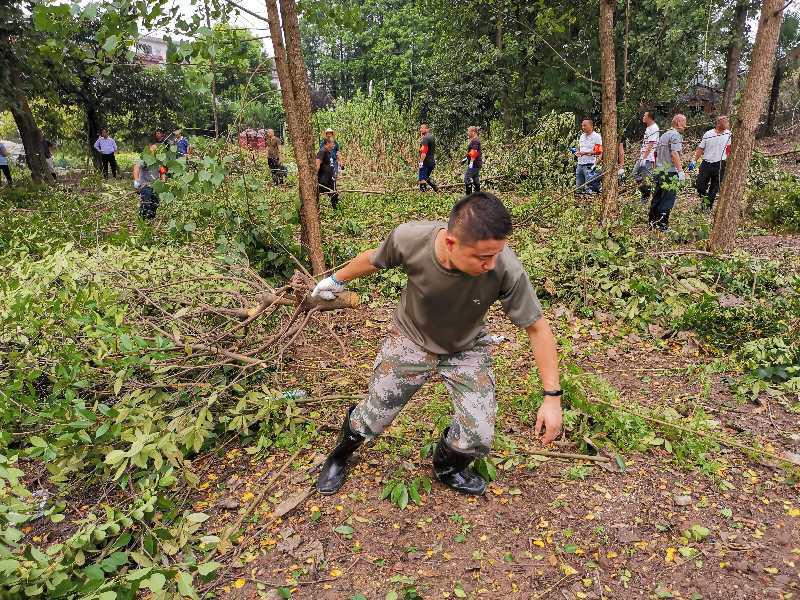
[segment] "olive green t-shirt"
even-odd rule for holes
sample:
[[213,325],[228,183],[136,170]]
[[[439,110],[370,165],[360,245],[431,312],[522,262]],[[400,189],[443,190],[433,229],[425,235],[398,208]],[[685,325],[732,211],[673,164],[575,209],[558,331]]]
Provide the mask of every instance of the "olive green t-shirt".
[[460,271],[447,269],[440,264],[435,255],[435,241],[437,233],[447,225],[443,222],[420,221],[406,223],[396,227],[372,257],[372,264],[378,268],[402,267],[409,277],[394,316],[395,323],[404,335],[427,350],[437,354],[449,354],[471,348],[484,327],[484,316],[494,302],[500,299],[504,311],[513,323],[522,328],[528,327],[542,316],[541,306],[524,269],[514,252],[507,245],[497,258],[495,269],[479,276],[470,276]]

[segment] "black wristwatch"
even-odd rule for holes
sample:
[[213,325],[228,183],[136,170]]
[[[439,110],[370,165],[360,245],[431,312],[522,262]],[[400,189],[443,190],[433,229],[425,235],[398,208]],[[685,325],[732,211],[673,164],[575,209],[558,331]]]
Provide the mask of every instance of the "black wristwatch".
[[563,391],[564,390],[561,389],[557,390],[544,390],[543,393],[544,396],[560,397],[563,395]]

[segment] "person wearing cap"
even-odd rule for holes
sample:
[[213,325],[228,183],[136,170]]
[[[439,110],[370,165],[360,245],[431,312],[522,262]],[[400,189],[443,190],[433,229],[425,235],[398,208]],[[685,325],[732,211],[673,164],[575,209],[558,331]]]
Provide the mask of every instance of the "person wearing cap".
[[188,156],[189,152],[190,146],[189,142],[187,138],[183,137],[182,130],[178,129],[174,131],[176,153],[178,157]]

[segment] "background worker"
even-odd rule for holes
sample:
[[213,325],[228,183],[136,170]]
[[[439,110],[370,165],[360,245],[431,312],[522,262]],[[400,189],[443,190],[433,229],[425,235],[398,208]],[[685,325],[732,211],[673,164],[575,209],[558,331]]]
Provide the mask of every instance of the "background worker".
[[601,135],[593,129],[593,120],[585,117],[581,123],[581,133],[576,151],[577,162],[576,173],[576,186],[578,193],[596,194],[600,192],[601,176],[595,167],[603,152]]
[[182,135],[182,130],[178,129],[174,131],[174,140],[176,151],[177,157],[181,157],[188,156],[190,152],[190,147],[189,140]]
[[7,181],[7,185],[9,186],[13,185],[13,182],[9,164],[9,158],[10,154],[7,148],[0,142],[0,172],[2,172],[5,177]]
[[[139,210],[141,218],[149,221],[155,218],[160,199],[152,187],[153,182],[158,180],[165,181],[167,170],[165,166],[160,165],[156,162],[148,165],[143,155],[133,166],[133,184],[140,197],[140,205]],[[154,156],[158,151],[165,138],[163,129],[157,129],[154,135],[154,143],[148,146],[148,151]]]
[[672,120],[672,127],[660,136],[656,149],[655,176],[655,188],[649,213],[649,224],[653,229],[664,231],[668,229],[669,214],[674,206],[677,194],[678,182],[685,182],[686,176],[682,166],[681,155],[683,139],[682,134],[686,127],[686,117],[682,114],[675,114]]
[[318,184],[317,189],[317,200],[319,203],[319,196],[324,193],[330,197],[332,208],[336,209],[338,205],[339,197],[336,191],[336,183],[334,175],[334,161],[333,154],[334,140],[331,138],[326,138],[323,142],[322,148],[317,154],[315,163],[316,165]]
[[470,126],[467,130],[468,143],[466,155],[461,164],[466,164],[467,166],[464,176],[465,190],[466,195],[480,191],[480,181],[479,177],[482,164],[482,157],[481,144],[478,135],[478,128],[475,126]]
[[324,139],[320,146],[320,150],[323,150],[324,140],[330,139],[333,143],[332,152],[334,179],[338,179],[339,171],[344,169],[344,161],[340,146],[336,138],[334,130],[329,128],[324,131]]
[[419,188],[421,192],[426,192],[429,184],[435,193],[440,190],[432,177],[436,164],[435,158],[436,142],[427,123],[421,123],[419,130],[421,136],[419,154],[419,170],[418,174]]
[[108,180],[110,165],[112,177],[117,178],[118,174],[118,167],[115,155],[117,149],[117,145],[114,139],[109,136],[107,127],[102,127],[98,138],[94,144],[94,149],[101,155],[103,177]]
[[639,187],[641,195],[641,200],[644,205],[649,199],[652,191],[650,186],[655,162],[655,148],[658,143],[660,130],[658,125],[655,120],[653,111],[649,110],[644,112],[642,117],[642,121],[646,126],[640,153],[635,164],[632,174]]
[[275,134],[274,130],[270,128],[266,130],[265,143],[268,165],[272,176],[273,184],[278,185],[282,183],[283,179],[281,175],[281,163],[280,140]]
[[715,128],[708,130],[703,136],[694,154],[694,158],[688,165],[688,171],[694,170],[697,161],[702,158],[696,184],[696,189],[704,208],[710,210],[713,206],[725,172],[726,159],[730,152],[731,142],[731,132],[729,128],[729,121],[727,116],[717,116],[715,123]]
[[497,197],[484,191],[464,197],[453,206],[448,222],[420,221],[398,225],[378,249],[365,250],[339,271],[319,282],[312,294],[329,301],[344,290],[346,282],[386,269],[401,267],[409,276],[396,310],[392,326],[378,354],[366,399],[347,410],[338,444],[325,461],[316,486],[323,495],[336,493],[345,481],[347,460],[366,439],[372,439],[386,429],[413,395],[434,373],[442,376],[453,401],[454,413],[450,426],[444,430],[433,454],[434,475],[441,483],[463,494],[482,495],[487,482],[468,467],[475,458],[487,456],[492,448],[497,407],[491,365],[491,340],[484,330],[484,317],[492,304],[499,300],[506,315],[518,326],[527,330],[545,393],[534,430],[538,436],[544,427],[543,443],[552,442],[560,431],[562,416],[556,342],[523,265],[507,244],[512,229],[510,214]]

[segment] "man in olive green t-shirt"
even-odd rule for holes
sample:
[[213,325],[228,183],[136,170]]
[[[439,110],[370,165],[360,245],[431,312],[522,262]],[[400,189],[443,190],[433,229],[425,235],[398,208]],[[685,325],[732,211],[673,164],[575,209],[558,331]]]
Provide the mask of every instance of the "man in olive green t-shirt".
[[511,231],[511,217],[499,199],[490,193],[479,192],[462,198],[453,208],[448,222],[412,222],[399,225],[378,249],[367,250],[331,276],[319,282],[312,294],[329,301],[344,289],[346,282],[382,269],[402,267],[409,278],[394,316],[394,323],[378,354],[367,398],[347,412],[338,444],[324,463],[317,485],[321,494],[335,494],[344,483],[347,460],[365,439],[371,439],[385,430],[416,391],[436,372],[442,376],[454,403],[454,417],[442,435],[433,456],[434,474],[439,481],[462,493],[479,495],[485,492],[486,482],[468,467],[474,458],[487,456],[492,446],[496,409],[490,352],[491,340],[485,332],[483,319],[491,304],[498,300],[510,320],[528,332],[544,389],[545,400],[538,412],[535,430],[538,436],[544,426],[543,442],[550,443],[559,432],[562,420],[556,342],[528,277],[518,258],[506,244]]

